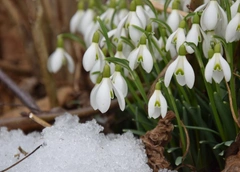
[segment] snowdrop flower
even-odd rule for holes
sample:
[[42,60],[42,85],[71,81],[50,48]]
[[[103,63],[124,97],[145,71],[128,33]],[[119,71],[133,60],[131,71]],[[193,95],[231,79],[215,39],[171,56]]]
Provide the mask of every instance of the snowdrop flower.
[[130,10],[128,14],[121,20],[117,27],[116,33],[115,34],[115,38],[113,39],[119,40],[121,36],[122,31],[125,27],[132,41],[136,44],[138,43],[142,34],[142,32],[134,27],[134,25],[141,28],[146,29],[142,27],[144,26],[143,25],[141,21],[137,15],[136,10],[136,8],[135,1],[133,0],[130,5]]
[[112,17],[116,17],[114,16],[113,15],[115,11],[115,7],[116,5],[115,0],[110,0],[107,10],[102,14],[100,15],[100,19],[104,22],[107,28],[110,29],[111,27],[111,23]]
[[231,9],[231,16],[232,18],[237,14],[240,2],[240,0],[236,0],[232,5],[230,11]]
[[72,58],[63,48],[63,41],[61,37],[62,36],[58,36],[58,46],[55,51],[51,54],[48,60],[48,64],[47,65],[49,72],[57,73],[56,72],[60,69],[63,64],[67,63],[67,66],[70,73],[73,73],[74,71],[74,62]]
[[149,74],[153,67],[153,58],[146,45],[146,37],[144,34],[141,38],[140,43],[141,44],[130,53],[128,58],[129,62],[129,67],[133,70],[141,63],[142,68]]
[[154,92],[150,98],[148,104],[148,114],[150,118],[154,118],[155,119],[159,117],[161,115],[163,119],[166,115],[167,111],[167,104],[166,100],[162,94],[160,88],[160,82],[158,82],[155,87],[155,91]]
[[94,10],[93,9],[94,4],[94,0],[90,0],[88,9],[87,9],[82,17],[81,22],[79,26],[79,29],[83,35],[85,34],[86,30],[86,26],[87,26],[94,20],[95,14]]
[[194,84],[195,78],[194,72],[192,67],[188,61],[187,60],[185,54],[186,56],[186,51],[184,43],[179,49],[179,54],[177,58],[169,65],[165,74],[164,81],[166,87],[168,87],[170,83],[171,77],[172,79],[173,74],[175,74],[177,81],[181,86],[187,85],[190,88],[192,88]]
[[203,11],[200,22],[201,26],[204,31],[209,30],[213,30],[217,29],[217,30],[220,34],[225,31],[227,23],[227,17],[225,12],[221,7],[216,0],[212,0],[207,3],[202,5],[195,10],[195,12],[202,10],[204,10]]
[[94,20],[95,21],[90,22],[88,26],[86,26],[86,30],[84,36],[83,34],[84,40],[84,41],[87,47],[89,47],[91,45],[94,33],[100,28],[99,24],[98,22]]
[[[201,28],[199,24],[199,17],[197,13],[196,12],[193,19],[193,23],[190,30],[189,31],[186,37],[186,42],[191,42],[195,44],[197,47],[199,42],[202,42],[202,37],[206,37],[206,34],[205,33]],[[195,51],[189,46],[186,46],[186,49],[189,54],[191,54]]]
[[86,71],[90,71],[93,67],[98,59],[99,61],[100,59],[101,65],[100,63],[101,69],[103,69],[103,65],[104,65],[103,61],[105,56],[104,55],[98,44],[100,35],[99,34],[98,32],[95,32],[94,37],[93,35],[92,43],[88,48],[84,54],[83,59],[83,66]]
[[176,31],[171,34],[167,40],[166,45],[166,49],[167,51],[170,50],[170,49],[173,45],[174,43],[176,46],[177,53],[178,51],[180,46],[184,43],[186,38],[185,37],[185,30],[184,30],[186,22],[183,20],[182,20],[179,25],[179,27]]
[[112,83],[114,86],[118,88],[118,90],[120,90],[121,91],[123,96],[125,97],[127,96],[128,88],[127,84],[124,78],[121,73],[122,68],[118,65],[115,66],[115,71],[111,77]]
[[169,25],[173,32],[176,31],[180,23],[183,18],[180,14],[178,8],[179,10],[179,4],[178,0],[175,0],[172,4],[172,11],[168,17],[167,20],[167,24]]
[[142,5],[143,5],[142,0],[136,0],[136,13],[139,18],[140,20],[141,18],[142,28],[145,28],[146,27],[149,20],[149,17]]
[[240,4],[239,6],[238,13],[234,16],[228,24],[226,30],[225,38],[227,42],[229,42],[238,41],[240,38]]
[[213,58],[210,58],[205,68],[205,77],[207,82],[212,83],[212,80],[213,78],[216,83],[220,83],[222,80],[224,76],[227,83],[231,78],[231,70],[229,65],[225,59],[222,56],[220,52],[221,47],[220,46],[219,44],[216,44],[214,48],[214,52],[215,52],[212,57]]
[[78,4],[78,9],[77,11],[73,16],[70,21],[70,32],[73,33],[78,32],[76,31],[80,32],[79,26],[81,25],[81,20],[83,16],[85,11],[84,12],[83,5],[84,7],[83,1],[79,1]]
[[111,99],[115,98],[114,97],[114,93],[116,95],[120,108],[123,111],[125,108],[125,102],[124,97],[122,91],[111,82],[110,75],[110,67],[107,65],[105,65],[102,77],[100,76],[97,83],[92,90],[90,94],[90,102],[94,110],[100,109],[101,113],[105,113],[109,108],[111,103]]

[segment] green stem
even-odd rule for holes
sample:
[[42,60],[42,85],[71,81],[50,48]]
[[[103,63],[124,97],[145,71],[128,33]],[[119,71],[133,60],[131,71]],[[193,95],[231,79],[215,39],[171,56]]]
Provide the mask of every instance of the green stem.
[[171,103],[176,116],[178,127],[180,134],[180,141],[181,139],[183,154],[186,149],[186,143],[184,135],[184,133],[183,129],[181,125],[181,121],[180,116],[178,111],[177,106],[174,99],[174,96],[173,96],[170,88],[167,88],[167,92],[169,95],[170,99],[170,103]]

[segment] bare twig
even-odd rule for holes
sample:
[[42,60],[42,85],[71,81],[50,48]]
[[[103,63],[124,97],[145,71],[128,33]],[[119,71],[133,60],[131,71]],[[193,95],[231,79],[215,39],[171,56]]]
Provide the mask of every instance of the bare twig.
[[30,95],[26,92],[20,89],[6,74],[0,69],[0,79],[7,87],[8,88],[20,99],[22,103],[26,106],[32,111],[35,113],[39,113],[40,109],[39,108],[35,103],[35,102]]
[[26,156],[20,160],[9,167],[1,171],[0,172],[5,172],[10,169],[12,168],[24,160],[30,156],[35,152],[42,146],[44,146],[42,144],[40,145],[36,148],[30,153]]
[[231,91],[227,82],[225,81],[228,92],[230,107],[232,115],[233,118],[238,127],[240,128],[240,124],[238,118],[237,120],[237,116],[234,110],[233,105],[231,93]]
[[29,116],[29,118],[36,122],[37,123],[44,127],[50,127],[51,125],[45,121],[38,117],[32,113],[30,113]]
[[[152,3],[155,8],[160,11],[164,11],[164,5],[159,3],[160,2],[157,2],[153,0],[151,0]],[[178,10],[178,12],[183,16],[185,16],[189,13],[183,12],[185,11]],[[171,8],[167,8],[167,13],[171,13],[172,11],[172,9]]]

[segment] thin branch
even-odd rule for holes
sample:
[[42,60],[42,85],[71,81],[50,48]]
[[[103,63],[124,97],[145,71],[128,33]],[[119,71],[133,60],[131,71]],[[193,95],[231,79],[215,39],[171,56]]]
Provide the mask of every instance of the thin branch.
[[237,116],[234,110],[233,105],[232,99],[231,92],[230,88],[227,82],[225,81],[228,92],[230,107],[232,115],[233,118],[238,127],[240,128],[239,118],[238,120],[237,117]]
[[30,113],[29,116],[29,118],[36,122],[37,123],[44,127],[51,127],[51,125],[45,121],[38,117],[32,113]]
[[32,111],[35,113],[39,113],[40,109],[39,108],[36,104],[35,102],[30,95],[26,92],[20,89],[4,72],[0,69],[0,79],[6,86],[8,88],[20,99],[20,101]]
[[5,172],[10,169],[12,168],[24,160],[30,156],[35,152],[42,146],[44,146],[42,144],[40,145],[36,148],[30,153],[26,156],[20,160],[9,167],[1,171],[0,172]]

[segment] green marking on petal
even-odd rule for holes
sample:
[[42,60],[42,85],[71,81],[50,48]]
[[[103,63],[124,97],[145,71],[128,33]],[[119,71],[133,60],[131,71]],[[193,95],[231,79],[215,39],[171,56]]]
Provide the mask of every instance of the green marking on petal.
[[184,75],[184,73],[183,69],[180,68],[176,70],[175,74],[178,75]]
[[137,60],[139,62],[143,62],[143,56],[139,56]]
[[159,101],[156,101],[154,105],[156,107],[160,107],[161,105]]
[[217,71],[222,71],[221,65],[220,64],[216,64],[214,67],[214,70]]
[[96,56],[95,60],[98,60],[99,58],[97,53]]
[[112,90],[111,89],[110,94],[111,99],[115,98],[114,97],[114,94]]
[[240,33],[240,24],[239,24],[236,30],[237,31],[239,31]]

